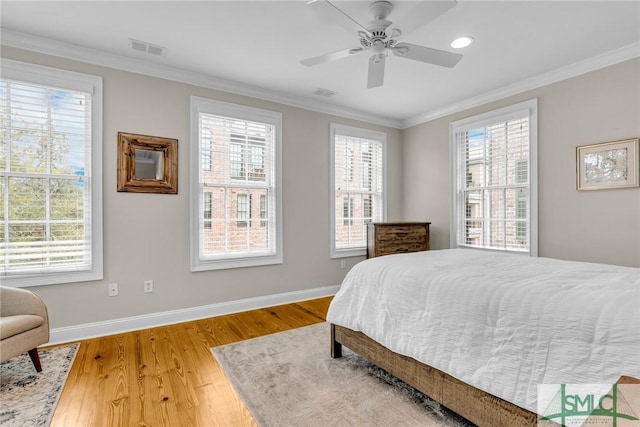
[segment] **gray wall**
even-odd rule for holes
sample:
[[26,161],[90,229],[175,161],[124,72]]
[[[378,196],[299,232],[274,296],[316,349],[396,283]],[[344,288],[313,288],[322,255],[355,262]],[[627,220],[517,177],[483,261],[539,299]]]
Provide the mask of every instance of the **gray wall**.
[[432,248],[440,249],[449,247],[449,199],[450,183],[449,154],[449,123],[453,121],[533,98],[538,98],[539,211],[539,256],[640,267],[640,189],[623,189],[577,192],[576,187],[575,151],[577,146],[640,136],[640,59],[635,59],[505,99],[425,123],[405,130],[403,134],[404,179],[404,216],[426,218],[432,222]]
[[[3,47],[2,57],[102,76],[104,96],[103,166],[104,170],[104,281],[32,287],[47,303],[53,328],[108,320],[340,284],[347,269],[340,269],[340,260],[329,259],[329,123],[334,122],[388,132],[388,219],[401,220],[401,131],[269,102],[141,75]],[[282,265],[191,273],[189,261],[189,102],[191,94],[276,111],[283,113],[283,181],[284,261]],[[117,131],[168,137],[179,139],[179,195],[120,193],[116,191]],[[120,296],[107,297],[107,284],[119,282]],[[142,293],[144,279],[154,279],[155,291],[149,294]],[[351,258],[346,260],[348,268],[363,258]]]

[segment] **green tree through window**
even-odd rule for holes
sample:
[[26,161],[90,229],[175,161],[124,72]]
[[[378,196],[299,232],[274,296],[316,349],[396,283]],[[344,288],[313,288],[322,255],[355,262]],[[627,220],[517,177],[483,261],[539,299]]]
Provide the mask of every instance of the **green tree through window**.
[[[90,178],[92,143],[92,94],[84,91],[55,88],[41,84],[3,78],[0,82],[0,204],[0,275],[10,277],[15,275],[36,276],[74,272],[90,272],[91,277],[83,276],[86,280],[102,277],[101,263],[93,258],[95,233],[91,206],[92,190]],[[64,281],[75,281],[67,276]]]

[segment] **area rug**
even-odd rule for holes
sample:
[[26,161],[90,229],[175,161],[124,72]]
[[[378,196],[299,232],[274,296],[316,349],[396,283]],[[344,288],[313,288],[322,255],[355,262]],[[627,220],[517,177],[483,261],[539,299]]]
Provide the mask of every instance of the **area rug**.
[[286,426],[392,426],[396,427],[409,426],[453,426],[460,427],[473,425],[416,390],[343,347],[343,358],[333,359],[329,356],[330,340],[329,323],[323,323],[214,348],[212,352],[258,424],[265,427]]
[[79,343],[66,346],[58,347],[39,351],[43,372],[37,373],[27,353],[11,359],[0,364],[0,425],[4,427],[47,426],[49,425],[77,351]]

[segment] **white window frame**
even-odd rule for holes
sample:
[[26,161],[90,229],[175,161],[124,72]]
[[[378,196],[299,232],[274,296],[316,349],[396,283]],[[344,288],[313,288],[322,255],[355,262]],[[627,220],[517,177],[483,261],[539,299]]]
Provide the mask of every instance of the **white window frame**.
[[1,74],[3,79],[20,81],[27,83],[69,90],[80,91],[91,94],[91,143],[90,152],[91,158],[88,170],[85,169],[85,181],[90,181],[91,237],[91,265],[88,269],[76,271],[54,272],[23,272],[0,277],[3,285],[17,287],[25,287],[100,280],[103,279],[103,234],[102,153],[102,110],[103,106],[102,81],[101,77],[11,60],[1,58],[0,63]]
[[[283,262],[282,190],[282,113],[220,101],[202,97],[192,96],[190,102],[191,142],[190,169],[190,196],[191,272],[279,264]],[[202,201],[200,197],[200,164],[201,154],[199,150],[199,113],[205,113],[255,122],[268,123],[275,126],[275,191],[274,252],[269,254],[248,254],[228,255],[206,258],[201,257],[200,224],[200,205]]]
[[528,231],[528,240],[529,246],[528,251],[512,251],[505,249],[477,249],[481,250],[496,250],[538,256],[538,190],[537,175],[538,165],[537,148],[538,144],[537,99],[533,99],[450,123],[450,165],[451,175],[450,180],[451,184],[450,193],[450,248],[469,247],[458,242],[458,227],[459,223],[458,214],[459,204],[465,202],[458,196],[458,180],[460,176],[458,157],[458,147],[456,135],[459,133],[483,127],[494,123],[522,117],[528,115],[529,119],[529,159],[528,176],[529,182]]
[[[340,258],[366,255],[366,242],[362,247],[345,249],[338,249],[336,243],[336,195],[335,178],[336,168],[335,149],[336,135],[347,136],[375,140],[380,142],[382,146],[382,215],[381,221],[385,221],[387,216],[387,150],[387,135],[386,133],[339,124],[330,123],[330,186],[329,204],[330,214],[330,258]],[[345,159],[341,159],[341,164],[344,164]],[[339,203],[343,203],[341,198]]]

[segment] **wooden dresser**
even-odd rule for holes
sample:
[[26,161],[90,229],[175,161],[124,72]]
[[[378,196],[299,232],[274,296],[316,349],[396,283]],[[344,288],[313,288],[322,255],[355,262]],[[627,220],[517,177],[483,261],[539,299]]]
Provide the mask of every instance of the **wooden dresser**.
[[397,223],[369,223],[367,230],[367,258],[376,257],[386,255],[413,252],[429,250],[429,228],[430,222],[401,222]]

